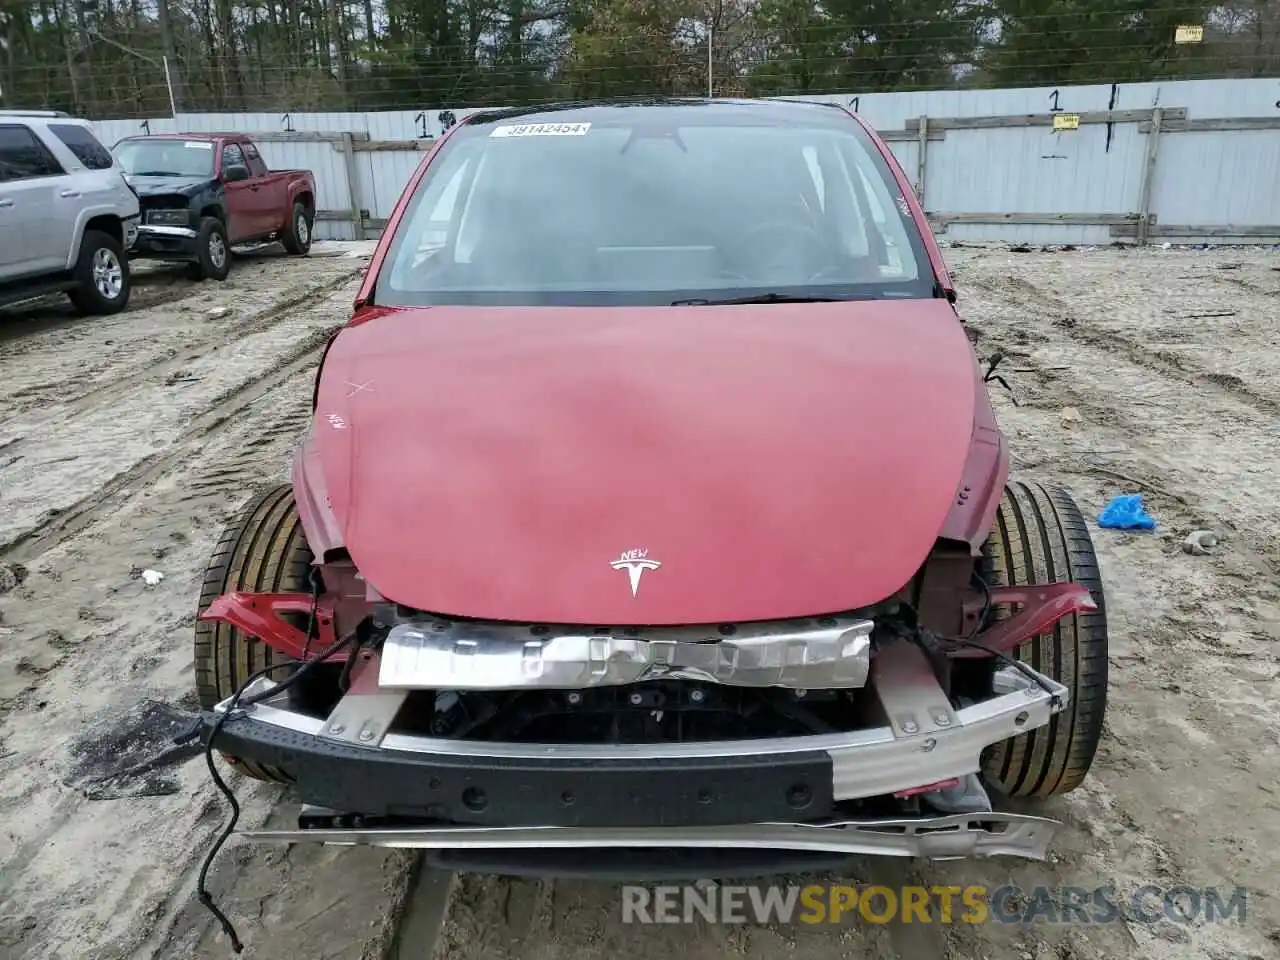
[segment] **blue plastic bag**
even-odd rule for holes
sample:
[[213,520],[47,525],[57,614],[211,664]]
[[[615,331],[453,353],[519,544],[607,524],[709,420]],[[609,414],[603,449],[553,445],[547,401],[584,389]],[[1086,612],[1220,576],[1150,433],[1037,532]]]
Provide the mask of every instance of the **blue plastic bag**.
[[1105,528],[1151,530],[1156,529],[1156,521],[1147,513],[1142,504],[1142,496],[1138,494],[1116,496],[1104,507],[1098,518],[1099,526]]

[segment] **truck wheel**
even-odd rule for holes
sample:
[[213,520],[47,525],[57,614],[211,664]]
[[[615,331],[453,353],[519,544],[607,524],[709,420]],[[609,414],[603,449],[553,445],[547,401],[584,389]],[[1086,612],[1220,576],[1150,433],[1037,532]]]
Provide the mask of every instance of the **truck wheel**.
[[127,306],[131,289],[131,274],[128,260],[119,241],[107,233],[96,230],[87,230],[83,236],[77,261],[72,276],[78,285],[67,293],[71,302],[80,313],[94,315],[107,315],[119,312]]
[[216,217],[205,217],[201,219],[197,238],[195,242],[196,261],[187,268],[187,275],[194,280],[212,279],[220,281],[225,280],[230,272],[231,260],[231,251],[225,225]]
[[[203,612],[218,595],[237,590],[264,592],[310,592],[309,578],[313,556],[306,543],[290,484],[270,488],[250,501],[226,527],[214,549],[203,580],[198,612]],[[206,710],[230,696],[256,671],[288,660],[260,640],[224,623],[196,620],[194,654],[196,690],[201,708]],[[277,782],[289,782],[289,776],[277,768],[227,757],[239,770],[252,778]],[[288,673],[284,668],[272,675],[277,681]],[[298,628],[306,629],[303,617]]]
[[1051,632],[1029,639],[1013,652],[1016,658],[1068,688],[1071,703],[1044,726],[991,746],[983,757],[983,773],[988,783],[1007,796],[1045,798],[1070,792],[1081,784],[1091,765],[1100,739],[1106,705],[1108,674],[1108,632],[1103,589],[1091,537],[1076,503],[1064,489],[1029,482],[1009,481],[984,551],[984,573],[990,586],[1023,585],[1068,580],[1088,589],[1097,604],[1097,611],[1072,614],[1059,621]]
[[306,206],[299,202],[295,202],[292,209],[291,219],[289,225],[281,236],[281,241],[287,252],[293,255],[305,255],[309,252],[312,241],[312,228],[311,215]]

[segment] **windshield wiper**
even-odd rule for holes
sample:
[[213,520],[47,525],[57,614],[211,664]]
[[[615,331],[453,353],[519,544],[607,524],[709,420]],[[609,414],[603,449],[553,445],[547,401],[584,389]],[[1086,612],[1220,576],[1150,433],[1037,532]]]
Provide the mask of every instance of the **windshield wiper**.
[[843,298],[789,295],[771,292],[752,296],[720,299],[695,298],[672,301],[672,306],[732,305],[749,304],[790,303],[819,303],[842,302],[848,298]]
[[139,171],[131,175],[135,176],[152,176],[175,177],[179,177],[184,175],[179,173],[170,171]]

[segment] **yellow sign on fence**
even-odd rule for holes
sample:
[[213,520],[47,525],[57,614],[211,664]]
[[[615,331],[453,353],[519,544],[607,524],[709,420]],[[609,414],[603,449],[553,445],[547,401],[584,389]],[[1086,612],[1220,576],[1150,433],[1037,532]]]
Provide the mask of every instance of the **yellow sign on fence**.
[[1176,27],[1175,34],[1175,43],[1181,44],[1190,43],[1198,43],[1203,41],[1204,27],[1200,25],[1183,25]]
[[1060,113],[1053,116],[1053,128],[1055,131],[1064,130],[1075,130],[1079,128],[1080,122],[1079,114],[1074,114]]

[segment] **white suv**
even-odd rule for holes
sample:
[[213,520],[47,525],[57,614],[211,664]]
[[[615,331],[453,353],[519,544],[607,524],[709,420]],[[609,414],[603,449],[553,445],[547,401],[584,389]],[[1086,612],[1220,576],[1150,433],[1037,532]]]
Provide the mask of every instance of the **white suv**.
[[54,291],[66,291],[75,307],[87,314],[112,314],[126,307],[131,287],[128,254],[138,232],[139,202],[108,150],[95,137],[88,123],[54,111],[0,111],[0,306]]

